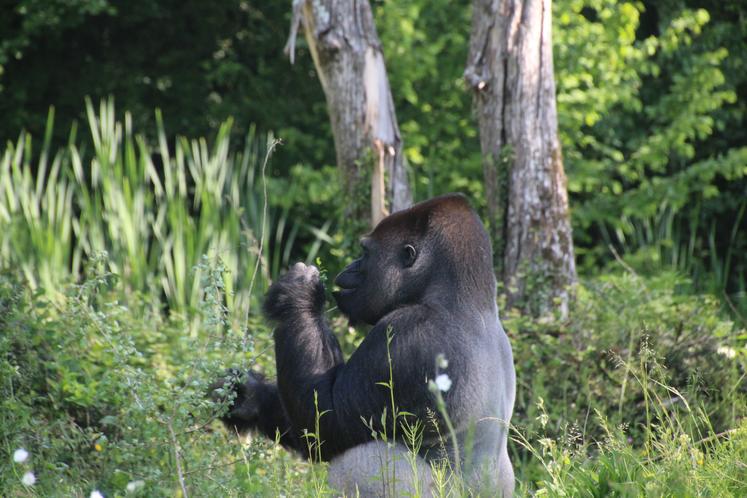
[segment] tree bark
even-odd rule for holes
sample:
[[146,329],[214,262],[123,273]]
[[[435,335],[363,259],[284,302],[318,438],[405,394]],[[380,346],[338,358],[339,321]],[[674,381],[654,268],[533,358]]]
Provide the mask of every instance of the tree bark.
[[551,32],[551,0],[474,0],[471,39],[465,78],[473,91],[479,125],[490,230],[495,247],[496,265],[504,283],[510,306],[518,306],[538,317],[557,309],[566,316],[576,273],[567,198],[566,180],[558,137]]
[[[298,30],[302,26],[326,98],[335,142],[337,164],[341,172],[348,205],[347,216],[369,219],[373,226],[389,212],[403,209],[411,205],[411,195],[402,155],[402,144],[382,52],[369,3],[365,0],[294,0],[290,35],[286,49],[293,64],[295,43]],[[370,177],[371,184],[370,216],[361,200],[362,183]]]

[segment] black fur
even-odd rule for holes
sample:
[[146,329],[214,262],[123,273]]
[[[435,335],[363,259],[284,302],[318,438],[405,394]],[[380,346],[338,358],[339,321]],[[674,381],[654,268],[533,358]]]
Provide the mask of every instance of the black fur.
[[[306,443],[301,436],[304,430],[315,431],[315,394],[320,414],[321,457],[328,461],[348,449],[371,441],[371,431],[360,419],[372,420],[376,430],[392,433],[389,391],[378,383],[388,381],[387,332],[392,336],[389,348],[392,360],[395,402],[399,410],[412,413],[425,422],[429,412],[437,412],[433,394],[428,390],[427,381],[437,376],[436,357],[442,353],[450,364],[440,372],[448,374],[453,384],[444,395],[448,413],[456,429],[462,458],[471,457],[463,466],[494,470],[513,485],[513,477],[506,451],[507,429],[514,401],[515,378],[510,347],[497,315],[491,246],[481,222],[462,195],[449,195],[433,199],[385,218],[372,233],[362,239],[363,256],[352,263],[335,279],[340,290],[334,294],[340,310],[353,322],[374,325],[355,353],[345,363],[338,342],[323,318],[324,290],[316,268],[298,263],[269,288],[264,308],[267,318],[278,322],[274,333],[278,380],[276,386],[252,374],[238,387],[235,403],[224,421],[240,430],[254,429],[274,439],[276,431],[286,435],[282,444],[308,455]],[[437,430],[428,424],[421,453],[425,459],[438,458],[441,443],[436,434],[446,434],[443,422]],[[381,425],[381,414],[387,409],[387,428]],[[447,451],[456,454],[446,441]]]

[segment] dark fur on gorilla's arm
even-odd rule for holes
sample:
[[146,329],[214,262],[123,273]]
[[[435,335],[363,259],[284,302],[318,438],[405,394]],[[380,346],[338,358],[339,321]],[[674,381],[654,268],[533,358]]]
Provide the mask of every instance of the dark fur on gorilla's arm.
[[[243,430],[257,430],[274,440],[275,430],[288,435],[280,444],[309,456],[308,444],[302,435],[303,428],[314,431],[318,406],[320,438],[323,442],[320,451],[322,460],[329,460],[347,449],[371,441],[371,431],[360,419],[372,419],[377,430],[383,430],[379,423],[382,409],[390,404],[387,390],[375,383],[389,379],[386,348],[386,324],[380,324],[372,329],[357,352],[345,364],[338,342],[323,318],[324,290],[316,268],[304,265],[295,265],[289,272],[274,283],[268,293],[264,309],[268,318],[278,322],[274,335],[279,385],[268,383],[254,375],[237,388],[237,396],[234,407],[223,420],[227,425]],[[399,370],[404,373],[400,382],[400,393],[408,393],[408,381],[423,383],[425,372],[410,372],[406,365],[400,365]],[[407,400],[401,400],[405,406],[431,406],[430,400],[415,396]],[[410,355],[395,342],[392,346],[405,358]],[[392,433],[390,424],[386,432]],[[423,350],[430,349],[420,345]]]
[[305,442],[301,440],[292,428],[290,421],[280,399],[277,387],[274,383],[265,382],[264,377],[260,374],[252,372],[247,372],[245,381],[241,382],[242,375],[237,370],[231,370],[226,378],[215,383],[211,386],[211,390],[214,394],[217,389],[231,389],[236,395],[233,404],[221,419],[228,428],[240,433],[244,433],[248,431],[256,431],[274,441],[279,433],[279,444],[290,450],[298,452],[303,455],[307,454]]
[[[236,393],[236,401],[222,420],[229,428],[234,428],[240,432],[257,431],[274,440],[277,432],[281,434],[280,443],[287,448],[308,456],[308,443],[301,435],[302,428],[313,430],[315,415],[313,393],[317,391],[319,411],[325,411],[329,405],[330,380],[335,366],[343,364],[343,356],[338,342],[322,317],[325,300],[323,285],[315,268],[297,263],[291,270],[272,285],[268,292],[264,305],[264,313],[271,320],[279,322],[274,334],[278,376],[283,380],[289,394],[283,403],[277,384],[266,382],[261,375],[249,372],[245,383],[237,382],[237,375],[233,375],[233,381],[227,383]],[[294,427],[291,420],[302,420],[311,422]],[[294,410],[290,416],[288,410]]]
[[264,312],[268,319],[278,322],[274,335],[279,397],[297,434],[305,428],[313,432],[316,422],[318,409],[322,445],[320,451],[323,460],[328,460],[345,449],[370,437],[362,423],[359,430],[349,431],[350,422],[342,424],[335,422],[342,415],[340,403],[335,404],[333,389],[338,376],[345,368],[342,352],[337,339],[331,331],[323,316],[325,300],[324,287],[317,268],[298,263],[272,285],[267,294],[264,306]]

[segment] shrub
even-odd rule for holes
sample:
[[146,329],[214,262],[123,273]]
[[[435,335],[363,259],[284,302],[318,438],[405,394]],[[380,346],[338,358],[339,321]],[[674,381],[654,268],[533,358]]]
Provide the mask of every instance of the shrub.
[[[669,273],[646,278],[630,273],[604,275],[579,285],[576,304],[567,322],[551,321],[533,322],[514,313],[504,317],[504,325],[512,338],[518,379],[515,421],[520,439],[531,441],[560,441],[585,455],[596,454],[601,460],[594,465],[603,465],[605,451],[609,453],[611,445],[596,447],[611,438],[631,452],[663,453],[653,446],[661,443],[662,431],[687,438],[691,443],[737,427],[745,411],[745,388],[742,378],[745,369],[744,332],[723,318],[718,301],[711,297],[688,294],[689,281]],[[536,455],[521,445],[514,445],[518,469],[525,479],[534,480],[548,471],[537,466]],[[624,459],[624,452],[614,458]]]
[[42,496],[65,495],[87,495],[96,488],[107,496],[124,495],[128,484],[138,487],[142,496],[173,496],[182,486],[199,496],[223,495],[226,488],[264,494],[272,476],[263,468],[266,460],[284,465],[289,455],[282,454],[265,460],[260,455],[275,455],[271,443],[235,444],[232,436],[212,425],[219,408],[206,398],[206,385],[223,371],[223,364],[250,364],[254,360],[253,347],[265,350],[269,336],[265,328],[252,327],[251,341],[245,341],[242,331],[228,329],[219,276],[220,266],[203,266],[203,297],[197,326],[191,326],[178,316],[166,318],[146,299],[120,300],[121,292],[115,276],[106,272],[107,262],[99,259],[83,284],[66,286],[63,301],[53,301],[40,292],[32,292],[7,272],[0,277],[0,403],[0,439],[9,456],[18,447],[31,453],[28,461],[21,464],[0,457],[0,495],[26,495],[20,476],[30,468],[36,476],[35,491]]

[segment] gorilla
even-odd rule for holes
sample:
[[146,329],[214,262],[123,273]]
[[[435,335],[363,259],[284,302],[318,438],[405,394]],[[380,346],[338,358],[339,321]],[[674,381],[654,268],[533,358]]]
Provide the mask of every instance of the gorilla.
[[[345,362],[338,342],[325,321],[325,289],[317,269],[299,262],[269,288],[264,305],[265,317],[277,323],[274,331],[277,383],[270,382],[250,371],[231,385],[237,395],[223,420],[227,426],[240,432],[251,430],[273,439],[279,434],[281,444],[304,455],[330,462],[329,477],[331,486],[347,494],[366,496],[402,495],[411,492],[417,479],[422,494],[428,497],[432,483],[429,464],[459,459],[458,465],[469,488],[494,495],[511,496],[515,479],[507,451],[507,433],[515,396],[515,374],[510,344],[498,317],[490,240],[479,218],[462,195],[448,193],[387,216],[360,242],[362,254],[334,279],[339,290],[333,293],[340,311],[354,324],[373,325],[356,351]],[[401,438],[404,431],[393,422],[391,392],[397,409],[425,423],[416,465],[402,463],[406,451]],[[456,437],[451,437],[428,384],[439,372],[448,374],[451,384],[441,395]],[[403,482],[391,486],[381,477],[385,459],[395,461],[396,476]],[[372,441],[372,431],[393,435],[395,428],[400,443],[394,445]],[[321,445],[311,453],[303,431],[315,432]],[[448,362],[447,368],[439,368],[436,360],[441,354]],[[393,391],[381,384],[393,380]]]

